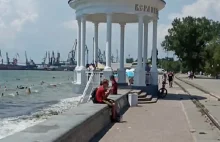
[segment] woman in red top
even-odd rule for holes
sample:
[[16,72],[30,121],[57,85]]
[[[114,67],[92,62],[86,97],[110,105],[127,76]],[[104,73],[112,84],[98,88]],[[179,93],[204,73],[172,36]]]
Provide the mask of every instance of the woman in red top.
[[119,94],[117,93],[118,87],[118,85],[116,81],[114,76],[112,75],[111,74],[110,79],[112,83],[112,90],[111,94],[115,94],[113,95]]

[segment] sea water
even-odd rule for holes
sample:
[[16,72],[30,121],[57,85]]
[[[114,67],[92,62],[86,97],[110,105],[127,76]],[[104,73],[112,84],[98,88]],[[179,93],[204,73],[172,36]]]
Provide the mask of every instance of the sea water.
[[[76,106],[78,101],[79,101],[80,97],[72,92],[73,80],[73,72],[43,71],[0,71],[0,139],[19,131],[23,130],[28,127],[32,126],[47,119],[53,115],[57,115],[63,112]],[[27,87],[31,89],[31,93],[29,96],[26,89],[18,89],[17,86]]]

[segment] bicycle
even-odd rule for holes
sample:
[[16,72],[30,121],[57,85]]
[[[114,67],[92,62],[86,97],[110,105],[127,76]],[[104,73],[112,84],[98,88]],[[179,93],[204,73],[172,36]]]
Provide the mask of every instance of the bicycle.
[[162,83],[162,89],[161,87],[158,91],[158,97],[161,98],[165,98],[167,95],[167,89],[165,87],[167,83],[164,81]]

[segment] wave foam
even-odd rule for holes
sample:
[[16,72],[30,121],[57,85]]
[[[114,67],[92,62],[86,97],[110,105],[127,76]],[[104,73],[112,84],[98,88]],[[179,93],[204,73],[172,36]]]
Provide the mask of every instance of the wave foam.
[[51,117],[51,116],[60,114],[72,108],[76,107],[76,106],[79,101],[81,97],[82,96],[78,96],[78,97],[63,99],[58,103],[50,106],[41,110],[30,115],[26,115],[17,117],[6,118],[0,119],[0,139],[1,139],[8,136],[20,131],[21,131],[27,128],[35,125],[46,120]]

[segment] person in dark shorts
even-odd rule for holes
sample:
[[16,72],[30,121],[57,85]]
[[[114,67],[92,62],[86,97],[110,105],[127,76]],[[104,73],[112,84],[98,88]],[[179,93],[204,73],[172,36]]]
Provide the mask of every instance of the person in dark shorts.
[[112,83],[112,90],[111,94],[116,95],[117,94],[118,86],[117,82],[116,81],[114,76],[112,75],[111,74],[110,79]]
[[115,102],[114,100],[108,99],[108,97],[110,93],[111,91],[112,93],[112,89],[108,89],[109,84],[108,80],[104,79],[102,82],[102,85],[97,89],[96,93],[96,97],[97,103],[106,104],[110,107],[112,108],[112,119],[114,120],[116,119],[116,115]]
[[168,75],[169,86],[172,87],[173,78],[174,76],[172,72],[169,72]]

